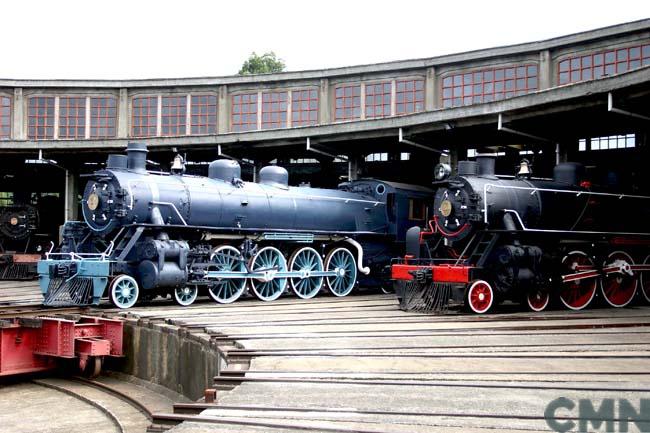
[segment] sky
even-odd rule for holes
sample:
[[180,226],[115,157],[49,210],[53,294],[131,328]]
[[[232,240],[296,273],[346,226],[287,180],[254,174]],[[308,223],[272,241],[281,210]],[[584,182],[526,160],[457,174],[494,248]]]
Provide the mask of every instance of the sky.
[[590,1],[552,0],[484,1],[348,0],[303,1],[271,0],[264,1],[152,0],[5,0],[2,5],[0,36],[4,46],[0,70],[0,78],[35,79],[104,79],[220,76],[236,74],[249,53],[273,51],[285,62],[289,71],[327,68],[433,56],[546,39],[582,31],[650,17],[650,2],[640,0]]

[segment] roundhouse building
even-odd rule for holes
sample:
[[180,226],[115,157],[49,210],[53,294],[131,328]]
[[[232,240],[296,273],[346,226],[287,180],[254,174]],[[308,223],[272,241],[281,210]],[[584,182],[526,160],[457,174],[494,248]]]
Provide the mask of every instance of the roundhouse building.
[[485,151],[497,153],[499,170],[508,172],[523,155],[533,161],[533,169],[544,175],[559,160],[578,160],[589,166],[595,178],[624,189],[647,190],[641,175],[648,161],[648,127],[650,120],[650,19],[540,41],[436,57],[340,68],[248,76],[130,80],[38,80],[0,79],[0,200],[35,200],[44,195],[59,197],[56,213],[62,219],[76,219],[80,176],[97,168],[110,152],[121,152],[129,140],[146,142],[152,169],[166,169],[176,153],[184,154],[191,172],[202,173],[206,162],[222,156],[240,159],[250,181],[259,167],[273,162],[290,168],[292,184],[307,180],[316,185],[333,186],[342,179],[366,175],[425,184],[432,182],[433,166],[442,158],[452,162]]

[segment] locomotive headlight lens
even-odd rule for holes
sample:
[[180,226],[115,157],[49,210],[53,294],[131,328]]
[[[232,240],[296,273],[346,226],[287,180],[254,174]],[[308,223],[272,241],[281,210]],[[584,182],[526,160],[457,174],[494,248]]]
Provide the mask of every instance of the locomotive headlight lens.
[[10,223],[13,227],[14,226],[18,224],[18,219],[17,217],[13,217],[10,219]]
[[92,211],[96,210],[98,208],[99,204],[99,198],[97,194],[93,193],[88,196],[87,203],[88,208]]
[[445,218],[450,216],[451,213],[453,208],[452,203],[448,200],[443,200],[441,203],[440,207],[440,211],[441,213]]
[[443,180],[448,177],[451,173],[451,169],[450,165],[444,163],[440,163],[435,166],[434,171],[434,176],[436,181],[439,181]]

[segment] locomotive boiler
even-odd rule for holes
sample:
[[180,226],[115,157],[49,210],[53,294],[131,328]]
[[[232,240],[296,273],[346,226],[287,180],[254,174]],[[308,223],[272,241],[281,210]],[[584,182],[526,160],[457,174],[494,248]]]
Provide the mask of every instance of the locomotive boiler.
[[324,285],[336,296],[346,296],[356,285],[360,276],[377,279],[403,242],[406,229],[414,223],[423,223],[430,210],[425,204],[434,194],[430,189],[369,179],[344,183],[336,190],[289,186],[287,170],[271,165],[260,170],[258,183],[241,181],[239,164],[230,160],[216,160],[209,165],[208,177],[183,175],[181,165],[174,165],[172,173],[151,173],[146,170],[146,145],[130,142],[126,155],[109,155],[105,169],[92,173],[85,188],[82,201],[83,222],[66,222],[60,249],[49,253],[39,264],[42,291],[48,305],[97,303],[107,287],[109,299],[119,307],[128,308],[139,299],[171,292],[176,301],[184,305],[192,303],[201,290],[218,302],[233,302],[249,287],[257,298],[268,301],[280,296],[288,285],[301,298],[314,297]]
[[[419,228],[411,229],[409,255],[392,266],[393,278],[399,281],[412,281],[415,275],[429,283],[428,288],[437,299],[435,305],[446,305],[447,297],[466,304],[475,313],[486,313],[494,304],[507,299],[525,303],[533,310],[540,311],[547,307],[551,298],[556,296],[569,309],[581,309],[590,304],[598,292],[609,305],[616,307],[625,306],[633,300],[640,285],[643,297],[650,301],[650,267],[648,221],[650,217],[650,197],[630,195],[605,191],[593,191],[580,164],[566,163],[556,165],[552,179],[532,178],[528,161],[523,160],[516,176],[495,176],[493,156],[479,156],[476,161],[461,161],[457,175],[438,180],[430,232],[421,232]],[[425,258],[421,255],[422,238],[434,247],[426,248]]]

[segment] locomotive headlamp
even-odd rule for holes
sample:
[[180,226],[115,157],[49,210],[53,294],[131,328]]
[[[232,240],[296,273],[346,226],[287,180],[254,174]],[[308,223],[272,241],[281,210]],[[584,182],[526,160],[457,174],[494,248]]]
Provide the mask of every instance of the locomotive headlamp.
[[99,204],[99,196],[95,193],[91,193],[88,197],[87,201],[87,205],[89,210],[94,211],[98,208]]
[[434,176],[436,181],[441,181],[448,177],[451,173],[451,168],[449,164],[441,163],[440,163],[435,166],[434,171]]
[[10,223],[13,227],[14,226],[18,224],[18,219],[17,217],[13,217],[10,219]]

